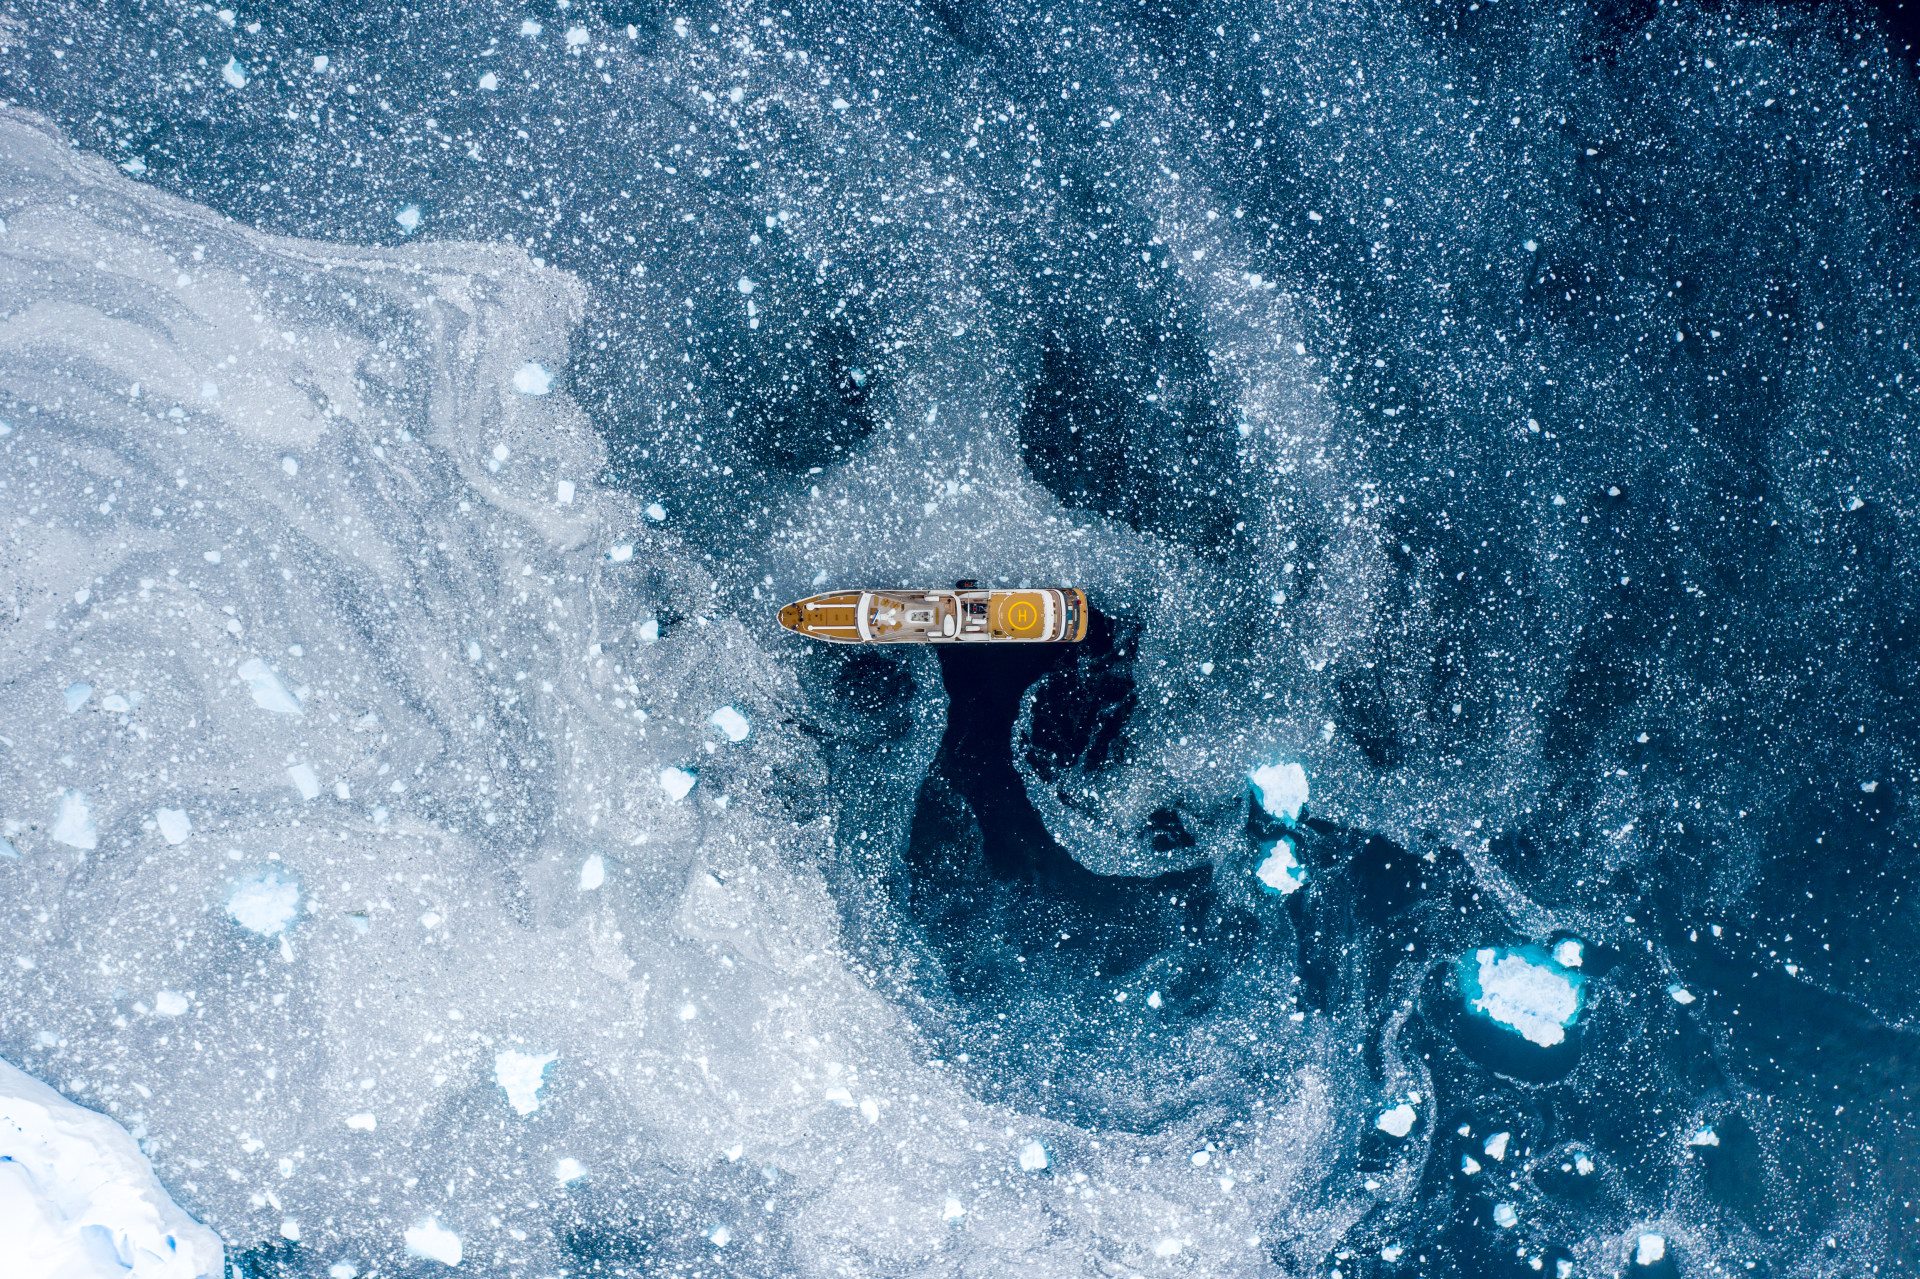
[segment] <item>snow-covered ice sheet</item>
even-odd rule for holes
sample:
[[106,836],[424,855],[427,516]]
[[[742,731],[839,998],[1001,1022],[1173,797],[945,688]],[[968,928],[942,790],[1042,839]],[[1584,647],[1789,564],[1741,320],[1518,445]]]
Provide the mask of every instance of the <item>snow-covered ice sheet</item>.
[[219,1237],[187,1216],[174,1202],[127,1131],[107,1116],[80,1106],[5,1061],[0,1061],[0,1273],[11,1279],[225,1279],[224,1253]]

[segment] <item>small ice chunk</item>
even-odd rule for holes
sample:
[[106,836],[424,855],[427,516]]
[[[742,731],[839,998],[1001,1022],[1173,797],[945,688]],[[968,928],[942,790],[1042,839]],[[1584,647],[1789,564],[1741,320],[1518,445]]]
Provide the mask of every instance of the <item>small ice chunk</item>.
[[227,912],[236,923],[259,936],[271,938],[281,934],[296,920],[300,907],[300,888],[298,882],[274,867],[268,867],[237,883],[228,898]]
[[1490,1158],[1496,1161],[1501,1161],[1505,1159],[1510,1137],[1510,1132],[1502,1131],[1491,1135],[1485,1142],[1483,1148],[1485,1154]]
[[1475,1175],[1481,1171],[1482,1165],[1470,1155],[1463,1155],[1461,1161],[1461,1170],[1466,1175]]
[[313,768],[306,763],[298,763],[287,767],[286,772],[291,783],[304,800],[312,801],[320,795],[320,784]]
[[589,42],[590,37],[586,26],[569,26],[565,34],[565,42],[570,51],[585,45]]
[[638,627],[637,636],[641,643],[650,644],[657,642],[660,628],[658,620],[654,618],[648,618]]
[[450,1267],[460,1265],[463,1257],[462,1241],[458,1235],[440,1225],[435,1218],[428,1219],[405,1230],[403,1236],[408,1254],[439,1262]]
[[185,841],[192,833],[192,825],[188,815],[184,810],[173,808],[161,808],[156,811],[155,818],[159,833],[168,845],[177,845]]
[[666,510],[662,504],[656,501],[648,504],[644,509],[644,514],[649,520],[657,523],[665,520],[667,516]]
[[660,770],[657,781],[670,798],[676,801],[683,800],[695,786],[697,779],[692,771],[676,767],[670,767]]
[[154,1004],[155,1013],[167,1017],[176,1017],[184,1015],[189,1010],[189,1001],[186,996],[174,991],[162,989],[157,993]]
[[377,1118],[375,1114],[368,1112],[362,1112],[348,1116],[344,1124],[351,1130],[355,1131],[374,1132],[377,1128]]
[[410,234],[418,228],[422,220],[422,214],[418,204],[409,204],[398,211],[395,216],[395,221],[403,231]]
[[605,882],[606,867],[604,857],[596,853],[587,857],[581,867],[578,877],[578,886],[580,891],[591,891],[599,889]]
[[521,394],[532,396],[544,396],[550,392],[554,376],[537,362],[530,361],[523,364],[513,376],[512,383],[515,390]]
[[0,836],[0,858],[19,859],[20,855],[18,851],[6,837]]
[[1468,1008],[1540,1047],[1553,1047],[1565,1041],[1567,1029],[1576,1023],[1584,1004],[1585,977],[1560,965],[1537,946],[1513,948],[1482,947],[1460,961],[1456,972]]
[[723,733],[729,741],[737,743],[746,739],[750,731],[750,725],[746,717],[730,705],[721,707],[710,716],[709,722]]
[[54,842],[83,850],[91,850],[97,847],[98,836],[86,796],[80,791],[69,789],[62,792],[50,836]]
[[102,709],[110,713],[121,714],[129,713],[132,709],[133,703],[125,696],[116,693],[106,695],[101,702]]
[[481,90],[489,92],[497,91],[499,84],[499,77],[495,72],[487,71],[479,78],[478,86]]
[[521,1116],[532,1114],[541,1107],[538,1093],[544,1082],[544,1075],[548,1067],[558,1059],[556,1054],[530,1054],[508,1049],[495,1055],[495,1080],[504,1091],[511,1106]]
[[1717,1147],[1721,1141],[1712,1126],[1706,1126],[1695,1132],[1688,1140],[1689,1145],[1695,1147]]
[[523,19],[518,32],[524,37],[532,38],[540,35],[543,29],[542,24],[534,19]]
[[238,669],[239,676],[245,682],[256,706],[272,713],[298,716],[304,714],[301,702],[285,685],[277,674],[260,658],[255,657],[243,662]]
[[1411,1104],[1401,1103],[1379,1113],[1374,1124],[1377,1129],[1395,1138],[1404,1138],[1411,1133],[1417,1120],[1417,1112]]
[[942,1213],[943,1221],[951,1223],[960,1221],[966,1214],[966,1209],[959,1199],[952,1197],[947,1197],[944,1202]]
[[1266,888],[1282,897],[1288,896],[1299,889],[1305,881],[1305,872],[1295,856],[1293,842],[1284,837],[1262,845],[1265,855],[1256,867],[1254,874]]
[[1568,938],[1556,943],[1551,951],[1554,960],[1566,968],[1572,969],[1582,967],[1584,959],[1584,944],[1578,939]]
[[1666,1258],[1667,1242],[1663,1235],[1655,1233],[1642,1233],[1637,1237],[1634,1255],[1635,1264],[1644,1267],[1654,1266]]
[[222,77],[226,84],[235,89],[242,88],[248,83],[250,78],[246,66],[235,57],[231,57],[221,70]]
[[83,682],[76,682],[68,685],[64,692],[65,707],[68,714],[76,713],[87,703],[93,692],[93,685]]
[[1019,1153],[1018,1162],[1022,1171],[1035,1172],[1047,1169],[1049,1165],[1049,1155],[1042,1143],[1037,1140],[1030,1140],[1024,1144]]
[[634,552],[634,546],[630,543],[612,546],[607,553],[607,558],[610,562],[623,563],[631,560]]
[[715,1248],[725,1248],[731,1240],[731,1230],[726,1224],[716,1224],[707,1231],[705,1236]]
[[556,1183],[563,1185],[569,1184],[586,1176],[587,1169],[580,1161],[572,1157],[562,1157],[555,1163],[554,1176]]
[[575,483],[570,480],[558,480],[556,484],[556,504],[567,505],[573,502],[575,494]]
[[1502,1202],[1495,1205],[1492,1213],[1495,1223],[1502,1228],[1511,1229],[1517,1225],[1519,1219],[1517,1210],[1513,1204],[1506,1202]]
[[1308,799],[1309,785],[1305,770],[1299,763],[1280,763],[1260,766],[1248,774],[1256,801],[1270,815],[1282,821],[1291,823],[1298,819]]
[[1677,983],[1668,985],[1667,992],[1675,1002],[1684,1006],[1694,1003],[1697,997],[1690,991]]

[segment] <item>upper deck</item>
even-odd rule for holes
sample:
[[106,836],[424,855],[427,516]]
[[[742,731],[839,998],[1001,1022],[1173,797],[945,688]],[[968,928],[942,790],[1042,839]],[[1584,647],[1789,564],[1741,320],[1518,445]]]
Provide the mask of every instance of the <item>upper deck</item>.
[[1076,588],[839,591],[813,596],[785,606],[778,615],[782,626],[799,634],[829,642],[866,644],[1014,642],[1037,643],[1079,642],[1087,631],[1088,609],[1084,593]]

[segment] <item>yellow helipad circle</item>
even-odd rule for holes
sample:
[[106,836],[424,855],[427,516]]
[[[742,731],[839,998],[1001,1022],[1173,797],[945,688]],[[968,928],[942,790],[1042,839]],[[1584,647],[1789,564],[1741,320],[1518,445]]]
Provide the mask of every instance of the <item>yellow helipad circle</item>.
[[1038,617],[1037,608],[1028,600],[1017,600],[1010,605],[1007,616],[1013,630],[1026,630],[1036,623]]

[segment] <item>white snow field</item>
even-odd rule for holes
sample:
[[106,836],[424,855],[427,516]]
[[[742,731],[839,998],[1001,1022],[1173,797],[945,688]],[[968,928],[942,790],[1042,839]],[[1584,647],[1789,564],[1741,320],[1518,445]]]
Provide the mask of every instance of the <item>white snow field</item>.
[[171,1199],[128,1132],[106,1116],[76,1105],[6,1062],[0,1060],[0,1273],[11,1279],[223,1279],[225,1267],[222,1245],[213,1232],[191,1220]]
[[[1366,1203],[1326,1184],[1329,1150],[1350,1150],[1372,1114],[1319,1067],[1289,1067],[1290,1088],[1235,1121],[1202,1112],[1148,1136],[1087,1130],[975,1096],[843,951],[827,883],[826,770],[802,732],[792,671],[721,610],[698,555],[632,500],[600,486],[602,445],[566,394],[523,372],[564,368],[583,296],[575,281],[508,248],[422,242],[374,251],[267,237],[140,186],[18,114],[0,112],[0,540],[0,726],[0,832],[19,857],[0,859],[9,928],[0,961],[0,1053],[137,1134],[172,1195],[240,1252],[267,1243],[341,1274],[452,1264],[473,1275],[547,1274],[571,1265],[580,1240],[643,1232],[650,1265],[685,1270],[723,1250],[739,1273],[1077,1276],[1185,1267],[1211,1275],[1288,1273]],[[531,1110],[495,1078],[503,1052],[557,1054]],[[1208,763],[1168,745],[1229,804],[1244,803],[1246,751]],[[1204,1134],[1212,1162],[1146,1158]],[[97,689],[69,714],[69,688]]]

